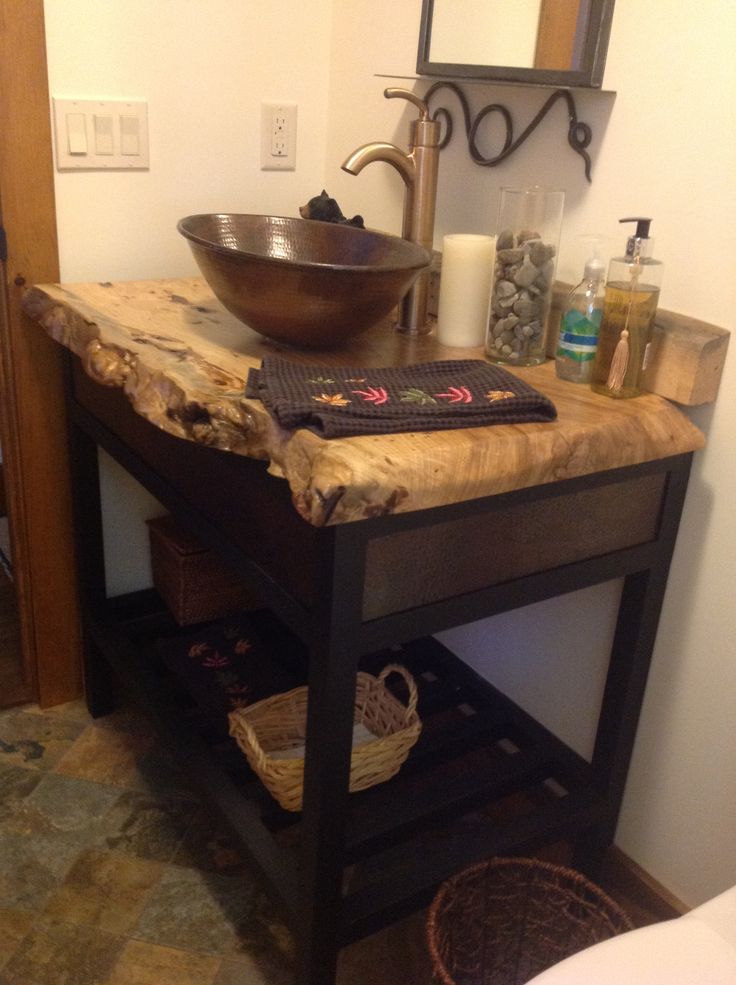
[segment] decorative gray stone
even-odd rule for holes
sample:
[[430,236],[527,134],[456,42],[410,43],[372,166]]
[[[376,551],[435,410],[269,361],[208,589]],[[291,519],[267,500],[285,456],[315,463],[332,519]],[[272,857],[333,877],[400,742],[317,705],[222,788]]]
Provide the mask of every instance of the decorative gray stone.
[[533,240],[541,240],[541,236],[538,232],[524,229],[517,234],[517,242],[520,244]]
[[539,275],[539,269],[527,257],[521,267],[514,276],[514,283],[521,287],[527,287],[533,284],[533,283]]
[[539,308],[538,302],[525,298],[520,297],[513,305],[513,310],[519,317],[522,321],[527,322],[531,320],[538,314]]
[[497,235],[496,247],[497,251],[514,248],[516,245],[516,240],[512,231],[510,230],[505,230]]
[[495,289],[495,293],[498,298],[506,298],[516,294],[517,287],[511,282],[507,280],[499,280],[496,285]]
[[499,262],[505,264],[517,264],[522,262],[525,254],[523,250],[518,248],[512,249],[510,248],[497,251],[496,257]]
[[537,266],[541,268],[554,254],[553,248],[543,243],[541,239],[529,243],[529,253],[531,261]]

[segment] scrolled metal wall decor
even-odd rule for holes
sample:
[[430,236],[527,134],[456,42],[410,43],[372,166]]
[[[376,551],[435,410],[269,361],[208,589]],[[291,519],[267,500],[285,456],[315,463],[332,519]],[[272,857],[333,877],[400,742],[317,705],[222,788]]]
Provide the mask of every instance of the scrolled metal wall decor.
[[[513,121],[510,111],[501,104],[490,104],[482,108],[473,119],[467,98],[461,88],[455,82],[441,81],[431,85],[424,97],[428,105],[432,96],[439,90],[445,88],[455,93],[461,103],[469,152],[473,161],[481,166],[493,167],[505,160],[527,139],[558,100],[563,99],[567,105],[569,122],[567,140],[572,149],[583,158],[586,178],[591,183],[591,159],[586,149],[592,140],[592,128],[586,123],[579,121],[573,96],[568,89],[559,89],[552,93],[530,123],[515,140],[513,134]],[[503,146],[499,153],[490,157],[484,156],[478,148],[476,140],[479,128],[485,118],[497,112],[504,120],[506,134]],[[453,135],[453,121],[449,110],[443,106],[433,110],[433,119],[443,121],[446,131],[439,147],[446,147]]]

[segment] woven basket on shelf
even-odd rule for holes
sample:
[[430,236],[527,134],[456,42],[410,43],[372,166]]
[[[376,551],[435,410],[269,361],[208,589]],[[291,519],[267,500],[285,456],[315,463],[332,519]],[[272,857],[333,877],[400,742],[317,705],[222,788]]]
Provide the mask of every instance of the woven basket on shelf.
[[631,929],[633,925],[625,912],[598,887],[574,870],[533,859],[515,858],[494,858],[464,870],[448,880],[441,886],[428,912],[426,929],[435,985],[522,985],[547,968],[586,947]]
[[[363,733],[359,738],[354,730],[349,789],[352,793],[389,779],[397,773],[420,734],[421,722],[416,712],[417,694],[415,682],[407,670],[397,663],[385,667],[377,677],[363,672],[358,673],[353,725]],[[263,700],[253,705],[229,713],[230,732],[246,756],[251,767],[283,809],[294,811],[301,810],[304,767],[304,750],[308,688],[301,687]],[[409,689],[408,705],[403,704],[385,687],[385,680],[393,671],[402,675]]]
[[241,583],[237,576],[210,551],[170,516],[162,516],[148,521],[153,581],[155,587],[179,625],[185,626],[220,618],[240,610],[256,608],[262,604],[251,590]]

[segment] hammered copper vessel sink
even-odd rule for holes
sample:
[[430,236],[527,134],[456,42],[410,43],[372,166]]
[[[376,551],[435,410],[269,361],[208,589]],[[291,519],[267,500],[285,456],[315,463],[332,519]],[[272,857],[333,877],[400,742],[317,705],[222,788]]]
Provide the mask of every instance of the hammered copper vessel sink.
[[268,338],[299,348],[322,348],[336,346],[380,321],[395,307],[430,260],[427,250],[402,238],[370,230],[306,219],[244,214],[198,214],[181,219],[177,229],[186,237],[202,274],[220,302],[241,321]]

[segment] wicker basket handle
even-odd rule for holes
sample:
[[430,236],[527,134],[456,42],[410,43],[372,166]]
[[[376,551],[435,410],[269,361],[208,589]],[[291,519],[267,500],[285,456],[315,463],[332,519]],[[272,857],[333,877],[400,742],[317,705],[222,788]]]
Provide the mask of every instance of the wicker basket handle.
[[403,677],[409,692],[409,701],[406,710],[405,720],[408,722],[416,715],[417,701],[417,689],[414,679],[407,669],[399,664],[388,664],[383,669],[378,676],[378,682],[383,686],[386,679],[391,673],[395,672]]
[[256,732],[244,716],[237,715],[237,726],[230,725],[230,735],[235,736],[237,730],[244,733],[259,770],[263,773],[267,768],[268,762]]

